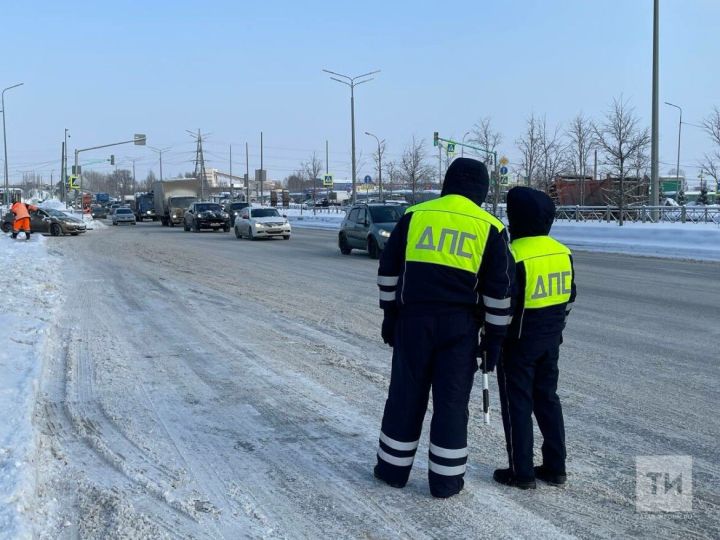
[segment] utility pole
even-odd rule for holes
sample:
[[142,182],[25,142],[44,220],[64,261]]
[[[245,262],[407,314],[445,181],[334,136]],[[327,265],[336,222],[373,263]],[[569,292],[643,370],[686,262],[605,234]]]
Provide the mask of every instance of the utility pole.
[[250,205],[250,198],[249,175],[249,157],[248,144],[246,141],[245,145],[246,153],[246,169],[245,180],[246,198],[246,202]]
[[[327,139],[326,142],[326,172],[326,176],[330,174],[329,171],[329,144]],[[329,203],[330,200],[330,192],[331,186],[327,185],[327,189],[326,196]]]
[[653,207],[659,205],[659,0],[654,0],[653,29],[653,61],[652,84],[652,112],[651,145],[651,173],[652,195],[651,203]]
[[438,144],[438,158],[439,162],[438,169],[438,185],[442,187],[442,146]]
[[[369,132],[365,132],[366,135],[371,136],[375,138],[377,142],[378,164],[378,178],[379,194],[380,202],[384,202],[382,180],[382,155],[381,142],[377,136]],[[386,142],[383,139],[382,143]]]
[[[356,162],[355,139],[355,125],[354,102],[354,90],[355,86],[371,81],[374,78],[366,78],[380,72],[380,70],[376,70],[368,73],[352,77],[323,69],[322,71],[329,74],[334,75],[331,79],[335,81],[350,87],[351,93],[351,148],[352,170],[352,192],[351,201],[354,205],[356,201]],[[341,77],[344,81],[335,77]]]
[[231,200],[234,196],[233,189],[234,185],[232,177],[232,144],[230,144],[229,147],[229,172],[230,178],[231,196]]
[[163,179],[163,171],[162,158],[162,154],[167,151],[170,150],[170,147],[164,148],[162,149],[148,146],[149,149],[159,154],[159,160],[160,180],[162,183]]
[[0,96],[3,119],[3,135],[4,157],[4,183],[5,191],[4,193],[5,203],[9,208],[10,200],[9,183],[7,151],[6,128],[5,120],[6,112],[6,108],[4,102],[4,96],[6,91],[23,85],[25,83],[19,83],[3,89]]
[[264,177],[263,150],[263,133],[261,130],[260,135],[260,204],[263,204],[264,189],[263,185]]
[[65,180],[64,176],[65,166],[65,143],[63,140],[62,144],[61,163],[61,191],[60,189],[61,202],[65,202]]

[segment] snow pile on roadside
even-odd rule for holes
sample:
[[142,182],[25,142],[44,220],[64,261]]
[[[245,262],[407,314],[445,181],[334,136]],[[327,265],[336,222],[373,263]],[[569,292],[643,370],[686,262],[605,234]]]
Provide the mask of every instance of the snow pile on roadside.
[[576,223],[554,222],[551,235],[571,248],[586,251],[602,252],[698,260],[720,261],[720,227],[712,224],[677,224],[627,223],[621,228],[616,223],[593,222]]
[[338,229],[340,226],[345,216],[345,212],[342,210],[334,211],[320,210],[313,214],[313,209],[289,209],[284,212],[293,226],[301,228],[326,229]]
[[32,492],[32,476],[31,463],[33,447],[32,411],[34,404],[37,378],[41,369],[41,351],[47,326],[61,297],[58,279],[58,258],[47,251],[47,239],[41,235],[33,235],[30,241],[14,240],[8,235],[0,235],[0,257],[3,262],[3,270],[0,274],[0,290],[2,294],[2,309],[0,313],[0,409],[2,416],[0,423],[0,538],[13,538],[29,536],[24,523],[23,515],[28,508],[28,501]]

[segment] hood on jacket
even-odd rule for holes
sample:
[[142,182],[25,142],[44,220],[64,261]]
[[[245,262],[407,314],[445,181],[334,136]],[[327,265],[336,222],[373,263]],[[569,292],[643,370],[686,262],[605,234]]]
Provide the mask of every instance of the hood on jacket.
[[454,160],[450,165],[446,173],[441,194],[441,196],[454,194],[463,196],[469,199],[479,206],[484,202],[489,188],[489,176],[486,166],[481,162],[474,159],[461,157]]
[[548,235],[555,217],[555,206],[551,198],[543,192],[527,187],[518,186],[509,190],[507,194],[507,212],[509,223],[509,230],[512,241],[525,237]]

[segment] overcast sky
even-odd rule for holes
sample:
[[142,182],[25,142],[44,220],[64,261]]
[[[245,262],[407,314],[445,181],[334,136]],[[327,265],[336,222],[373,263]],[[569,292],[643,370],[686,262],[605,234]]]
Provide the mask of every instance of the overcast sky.
[[[259,134],[264,131],[264,163],[271,179],[284,179],[315,151],[324,158],[326,139],[330,146],[330,170],[338,178],[350,177],[349,90],[321,73],[323,68],[352,75],[381,69],[375,80],[356,88],[357,147],[365,164],[360,173],[373,175],[371,154],[376,142],[363,133],[370,130],[388,141],[388,159],[397,159],[413,136],[425,140],[432,157],[432,132],[460,139],[481,117],[490,116],[505,138],[500,151],[517,164],[516,141],[530,112],[546,116],[549,125],[564,125],[580,111],[597,119],[621,93],[635,108],[645,125],[650,126],[652,47],[652,0],[508,0],[491,2],[289,1],[144,2],[5,1],[0,38],[0,88],[24,81],[24,86],[6,92],[8,156],[11,181],[21,179],[23,170],[58,175],[64,127],[70,129],[70,150],[132,138],[133,133],[146,133],[149,145],[170,149],[163,159],[165,177],[193,169],[194,141],[185,131],[201,129],[207,136],[207,166],[229,169],[229,145],[233,144],[233,173],[245,172],[244,143],[250,142],[250,171],[260,167]],[[720,104],[719,0],[661,0],[661,99],[683,106],[685,121],[697,124]],[[662,104],[660,112],[660,170],[664,174],[675,165],[678,111]],[[698,175],[697,162],[711,144],[699,128],[683,125],[681,165],[692,179]],[[158,175],[157,157],[150,150],[131,146],[86,154],[83,161],[104,159],[113,152],[128,169],[128,158],[137,158],[137,177],[144,177],[150,168]],[[95,164],[86,167],[109,172],[111,165]]]

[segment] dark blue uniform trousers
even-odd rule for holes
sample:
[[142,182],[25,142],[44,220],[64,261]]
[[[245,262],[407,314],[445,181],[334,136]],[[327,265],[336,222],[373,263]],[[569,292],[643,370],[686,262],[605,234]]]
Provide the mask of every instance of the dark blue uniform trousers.
[[519,341],[511,340],[506,341],[501,361],[498,366],[498,382],[504,430],[510,467],[513,474],[520,481],[534,479],[533,460],[533,433],[532,414],[534,414],[543,437],[542,452],[544,466],[552,473],[564,474],[566,455],[564,425],[561,404],[557,392],[560,337],[555,339]]
[[449,497],[459,492],[463,487],[468,453],[467,444],[468,403],[477,366],[476,353],[479,327],[470,310],[437,311],[431,313],[401,313],[396,327],[390,386],[383,417],[377,458],[376,475],[396,486],[404,486],[408,479],[418,445],[431,388],[433,397],[433,413],[430,430],[429,481],[431,493],[437,497]]

